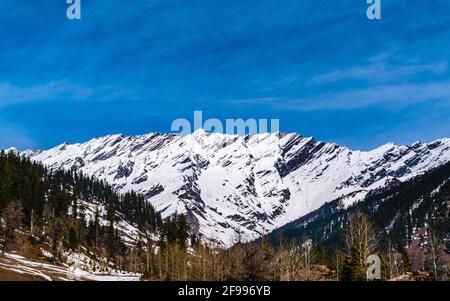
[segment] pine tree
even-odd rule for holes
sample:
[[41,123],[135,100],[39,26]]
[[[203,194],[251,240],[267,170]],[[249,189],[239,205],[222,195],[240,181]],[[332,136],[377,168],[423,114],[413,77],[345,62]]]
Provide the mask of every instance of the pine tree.
[[176,244],[183,249],[186,249],[189,236],[189,226],[184,215],[175,213],[173,216],[167,218],[163,223],[160,233],[160,243],[162,248],[169,245]]
[[78,239],[77,234],[73,226],[69,228],[68,239],[68,246],[70,250],[76,251],[78,247],[79,242]]
[[49,236],[52,248],[52,252],[55,260],[59,258],[59,248],[64,231],[65,227],[64,221],[62,218],[58,217],[51,220],[49,221],[50,225],[48,229],[48,236]]
[[403,271],[404,273],[408,272],[412,272],[412,265],[410,257],[405,247],[401,251],[402,265]]
[[18,230],[22,223],[23,215],[23,209],[20,203],[14,201],[9,203],[3,211],[1,215],[2,219],[4,220],[3,225],[1,228],[1,232],[3,240],[2,255],[6,253],[10,243],[14,242],[15,236],[15,232]]
[[354,264],[354,260],[349,256],[346,256],[343,261],[343,262],[339,278],[340,281],[351,281],[355,280],[354,275],[355,268]]
[[318,264],[325,266],[326,266],[330,265],[330,261],[328,257],[328,255],[322,244],[318,243],[320,244],[315,245],[313,252],[314,256],[314,258],[316,258]]

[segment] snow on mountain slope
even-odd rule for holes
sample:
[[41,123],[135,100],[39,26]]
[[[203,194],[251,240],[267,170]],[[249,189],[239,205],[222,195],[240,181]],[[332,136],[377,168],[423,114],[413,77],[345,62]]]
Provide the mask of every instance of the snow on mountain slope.
[[254,238],[296,219],[318,208],[326,202],[341,196],[353,194],[345,200],[348,205],[364,197],[367,192],[383,185],[390,176],[405,180],[450,160],[450,139],[443,139],[428,144],[416,143],[411,146],[399,146],[388,144],[368,152],[356,151],[331,143],[321,142],[295,134],[261,134],[250,136],[210,134],[200,130],[186,136],[153,133],[141,136],[125,137],[121,135],[114,135],[97,138],[82,144],[64,144],[46,151],[28,151],[21,153],[54,169],[74,169],[106,181],[120,192],[134,190],[143,194],[165,217],[175,212],[186,213],[194,232],[208,238],[229,245],[238,231],[248,238]]

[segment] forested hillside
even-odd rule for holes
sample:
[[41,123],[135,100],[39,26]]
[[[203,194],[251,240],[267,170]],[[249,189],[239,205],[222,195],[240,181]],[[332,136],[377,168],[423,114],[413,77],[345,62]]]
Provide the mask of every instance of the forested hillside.
[[133,248],[150,235],[156,236],[157,231],[162,225],[161,216],[143,197],[133,192],[122,194],[115,193],[111,187],[102,181],[87,177],[78,172],[62,171],[50,172],[42,165],[20,157],[12,153],[0,152],[0,174],[1,250],[3,255],[9,251],[11,246],[16,244],[17,237],[25,236],[26,242],[48,250],[55,262],[59,261],[63,262],[68,253],[82,250],[94,260],[105,259],[110,264],[124,268],[130,259]]
[[[255,242],[247,242],[239,233],[234,237],[233,246],[227,249],[208,241],[201,241],[192,236],[185,216],[176,213],[164,220],[141,195],[131,192],[118,195],[108,184],[74,171],[49,171],[42,165],[3,151],[0,155],[0,278],[11,279],[12,271],[21,269],[26,272],[36,267],[36,262],[51,270],[57,268],[45,264],[49,262],[57,266],[59,275],[65,270],[60,268],[74,263],[91,272],[113,273],[132,272],[132,277],[160,280],[366,280],[366,255],[379,254],[382,260],[384,280],[405,277],[423,279],[449,279],[448,241],[450,229],[449,205],[450,201],[450,164],[445,164],[411,180],[403,183],[392,177],[384,187],[370,192],[364,200],[349,207],[344,206],[346,196],[328,203],[319,209]],[[32,262],[24,261],[31,256]]]
[[[404,272],[415,270],[429,270],[442,276],[448,274],[448,261],[450,230],[450,164],[447,163],[424,174],[404,183],[392,178],[385,187],[373,191],[363,200],[345,209],[343,203],[346,196],[328,203],[319,209],[298,220],[278,229],[269,235],[270,240],[276,245],[281,241],[291,241],[311,239],[316,247],[323,248],[329,257],[329,263],[339,255],[344,256],[347,245],[348,232],[352,217],[359,215],[365,216],[365,222],[369,223],[372,230],[373,239],[371,248],[372,252],[383,255],[384,259],[394,261],[396,255],[403,266],[400,270],[397,266],[397,271]],[[357,227],[364,227],[363,223]]]

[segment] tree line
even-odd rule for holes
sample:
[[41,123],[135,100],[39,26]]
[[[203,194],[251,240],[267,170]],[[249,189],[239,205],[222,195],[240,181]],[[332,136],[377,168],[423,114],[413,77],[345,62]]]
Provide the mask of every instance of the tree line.
[[[132,246],[125,244],[116,226],[119,221],[123,220],[136,227],[141,231],[155,233],[163,223],[160,214],[141,196],[133,192],[122,194],[116,193],[113,188],[104,182],[75,171],[51,171],[42,165],[11,153],[0,152],[0,217],[1,253],[5,254],[14,242],[18,232],[26,236],[29,243],[36,245],[49,244],[56,261],[66,252],[78,250],[82,247],[111,261],[123,266],[129,257]],[[97,208],[93,217],[87,218],[86,205]]]
[[[347,208],[337,208],[338,200],[325,205],[306,225],[300,223],[293,223],[275,231],[268,237],[272,243],[276,244],[279,237],[289,240],[294,240],[300,237],[310,237],[317,245],[321,245],[331,257],[328,265],[338,271],[342,279],[362,280],[366,278],[363,272],[367,266],[363,264],[364,259],[368,253],[380,255],[383,267],[383,279],[391,279],[406,273],[426,271],[430,274],[430,279],[438,279],[442,280],[450,278],[448,256],[449,258],[450,224],[450,162],[403,183],[393,179],[394,185],[388,185],[368,194],[365,199]],[[422,266],[413,270],[413,259],[409,251],[413,246],[414,240],[419,241],[419,246],[414,246],[419,249],[425,258]],[[358,241],[361,245],[354,245],[355,251],[360,250],[357,256],[349,253],[350,241]],[[353,239],[355,231],[360,231],[357,240]],[[367,235],[368,231],[372,234]]]
[[[426,256],[424,270],[428,271],[431,279],[445,280],[449,277],[449,266],[444,257],[450,229],[449,207],[450,193],[450,164],[444,165],[410,181],[372,193],[363,201],[345,209],[325,209],[319,217],[302,227],[289,227],[253,242],[245,242],[239,233],[229,249],[210,241],[195,239],[191,236],[189,226],[185,215],[177,213],[163,220],[158,212],[137,193],[116,194],[112,187],[103,182],[74,171],[49,171],[42,165],[3,151],[0,155],[0,231],[1,253],[6,253],[15,242],[18,235],[25,236],[28,243],[38,245],[49,245],[56,262],[63,259],[63,253],[87,251],[95,257],[105,259],[117,268],[142,274],[143,278],[153,280],[246,280],[250,281],[263,280],[367,280],[368,255],[377,254],[381,259],[383,280],[391,279],[413,271],[413,259],[407,250],[417,233],[417,229],[425,229],[423,245]],[[139,237],[133,237],[131,243],[125,241],[117,226],[120,220],[127,221],[139,230]],[[94,214],[87,218],[86,204],[94,204]]]

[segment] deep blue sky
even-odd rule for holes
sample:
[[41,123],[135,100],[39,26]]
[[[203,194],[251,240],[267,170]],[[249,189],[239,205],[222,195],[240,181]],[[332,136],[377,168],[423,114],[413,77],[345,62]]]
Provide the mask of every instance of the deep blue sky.
[[206,118],[280,118],[281,131],[296,131],[304,135],[335,142],[359,149],[368,149],[387,142],[410,143],[418,140],[427,141],[450,135],[450,0],[382,0],[382,21],[367,21],[365,0],[182,0],[178,1],[166,0],[82,0],[82,21],[68,21],[65,0],[45,0],[35,1],[1,0],[0,7],[0,148],[15,146],[19,148],[48,148],[64,142],[80,142],[94,137],[112,133],[141,134],[155,131],[168,132],[174,118],[192,118],[194,110],[203,110]]

